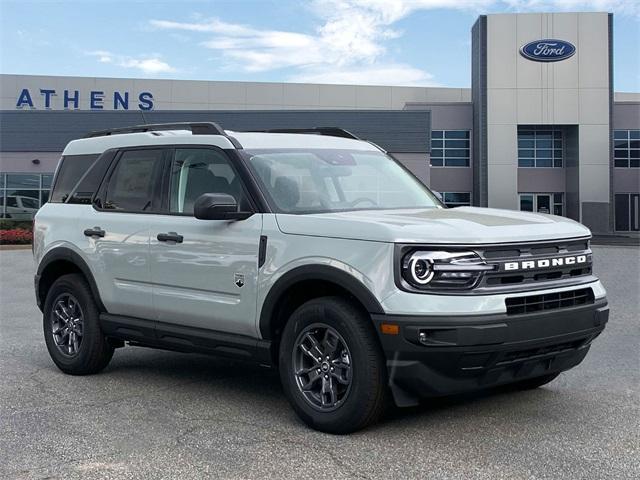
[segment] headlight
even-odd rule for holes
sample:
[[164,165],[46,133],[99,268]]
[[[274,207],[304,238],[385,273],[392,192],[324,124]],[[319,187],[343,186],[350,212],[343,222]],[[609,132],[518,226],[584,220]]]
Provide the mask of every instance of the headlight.
[[416,250],[406,254],[402,259],[401,271],[403,279],[413,287],[422,290],[455,289],[469,289],[475,286],[483,272],[492,270],[496,267],[486,264],[475,252],[467,251],[461,251],[457,252],[437,250]]

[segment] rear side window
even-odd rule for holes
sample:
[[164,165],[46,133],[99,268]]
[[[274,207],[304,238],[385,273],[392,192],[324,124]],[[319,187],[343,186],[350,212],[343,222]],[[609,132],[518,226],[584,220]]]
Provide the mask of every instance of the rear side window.
[[146,212],[158,210],[159,205],[157,205],[161,184],[163,164],[163,150],[131,150],[123,153],[109,178],[105,194],[104,209],[113,210],[120,210],[130,212]]
[[88,155],[78,155],[62,156],[61,161],[50,198],[49,202],[58,203],[65,202],[73,189],[84,174],[93,164],[98,157],[97,153]]
[[103,178],[116,154],[116,151],[109,151],[102,154],[85,173],[81,178],[70,194],[70,197],[66,203],[75,204],[90,204],[94,194],[98,189]]

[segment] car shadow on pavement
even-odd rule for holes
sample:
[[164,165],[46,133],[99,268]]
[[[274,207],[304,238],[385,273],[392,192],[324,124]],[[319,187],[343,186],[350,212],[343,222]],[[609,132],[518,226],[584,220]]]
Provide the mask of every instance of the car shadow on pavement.
[[[153,392],[160,390],[187,403],[196,395],[201,403],[209,397],[217,402],[244,403],[249,407],[267,409],[278,414],[288,424],[297,422],[282,391],[278,371],[274,368],[263,367],[255,364],[196,354],[186,354],[141,348],[127,348],[116,352],[112,363],[103,373],[123,386],[123,390],[130,390],[134,385],[138,393],[146,387]],[[487,405],[507,402],[515,406],[528,403],[533,392],[524,392],[508,385],[488,390],[423,400],[417,407],[398,408],[391,402],[385,414],[374,430],[400,424],[420,422],[448,413],[465,411],[467,415],[482,415]],[[540,401],[541,396],[556,395],[551,389],[537,389],[536,399]]]
[[523,390],[511,385],[506,385],[468,393],[421,399],[419,405],[410,407],[397,407],[392,404],[387,410],[386,414],[379,423],[380,427],[390,424],[407,421],[411,423],[433,417],[440,417],[445,413],[456,412],[456,416],[462,412],[468,416],[470,412],[476,412],[471,414],[483,415],[484,413],[494,409],[495,405],[507,403],[516,408],[520,403],[523,407],[536,395],[536,402],[557,395],[555,391],[544,387],[533,390]]
[[254,394],[267,395],[274,398],[282,396],[277,370],[252,363],[226,359],[219,357],[187,353],[180,353],[140,347],[132,348],[117,349],[111,364],[103,371],[105,375],[116,377],[121,382],[134,382],[140,387],[140,382],[152,384],[157,387],[164,382],[169,387],[179,381],[182,391],[188,392],[190,385],[208,385],[212,389],[220,389],[220,393],[224,393],[224,389],[233,389],[249,395]]

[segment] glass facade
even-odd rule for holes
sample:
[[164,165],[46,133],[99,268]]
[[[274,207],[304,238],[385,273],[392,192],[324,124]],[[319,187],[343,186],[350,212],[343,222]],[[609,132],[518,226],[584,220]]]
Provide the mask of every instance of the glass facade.
[[431,144],[431,166],[438,167],[469,167],[470,163],[470,131],[466,130],[433,130]]
[[614,166],[620,168],[640,168],[640,130],[614,130]]
[[0,218],[9,220],[24,221],[31,220],[42,204],[47,203],[49,196],[53,174],[48,174],[0,173]]
[[442,192],[441,194],[444,203],[449,207],[470,206],[471,204],[471,192]]
[[564,146],[562,130],[549,127],[528,127],[518,126],[518,167],[547,168],[559,168],[563,167],[563,150]]

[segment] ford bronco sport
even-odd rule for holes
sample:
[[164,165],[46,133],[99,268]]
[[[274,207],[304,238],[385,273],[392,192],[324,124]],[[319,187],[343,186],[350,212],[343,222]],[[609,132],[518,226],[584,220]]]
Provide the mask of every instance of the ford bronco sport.
[[213,123],[141,125],[92,133],[67,145],[57,168],[50,201],[35,216],[36,298],[43,315],[44,335],[52,359],[63,372],[75,375],[94,374],[106,367],[116,349],[126,344],[186,352],[210,353],[278,367],[284,392],[297,414],[311,427],[327,432],[348,433],[369,425],[379,417],[388,397],[400,406],[416,405],[420,399],[513,384],[518,388],[534,388],[550,381],[581,362],[609,319],[604,287],[593,274],[589,229],[564,217],[475,207],[446,208],[433,193],[379,147],[338,128],[242,132],[225,131]]

